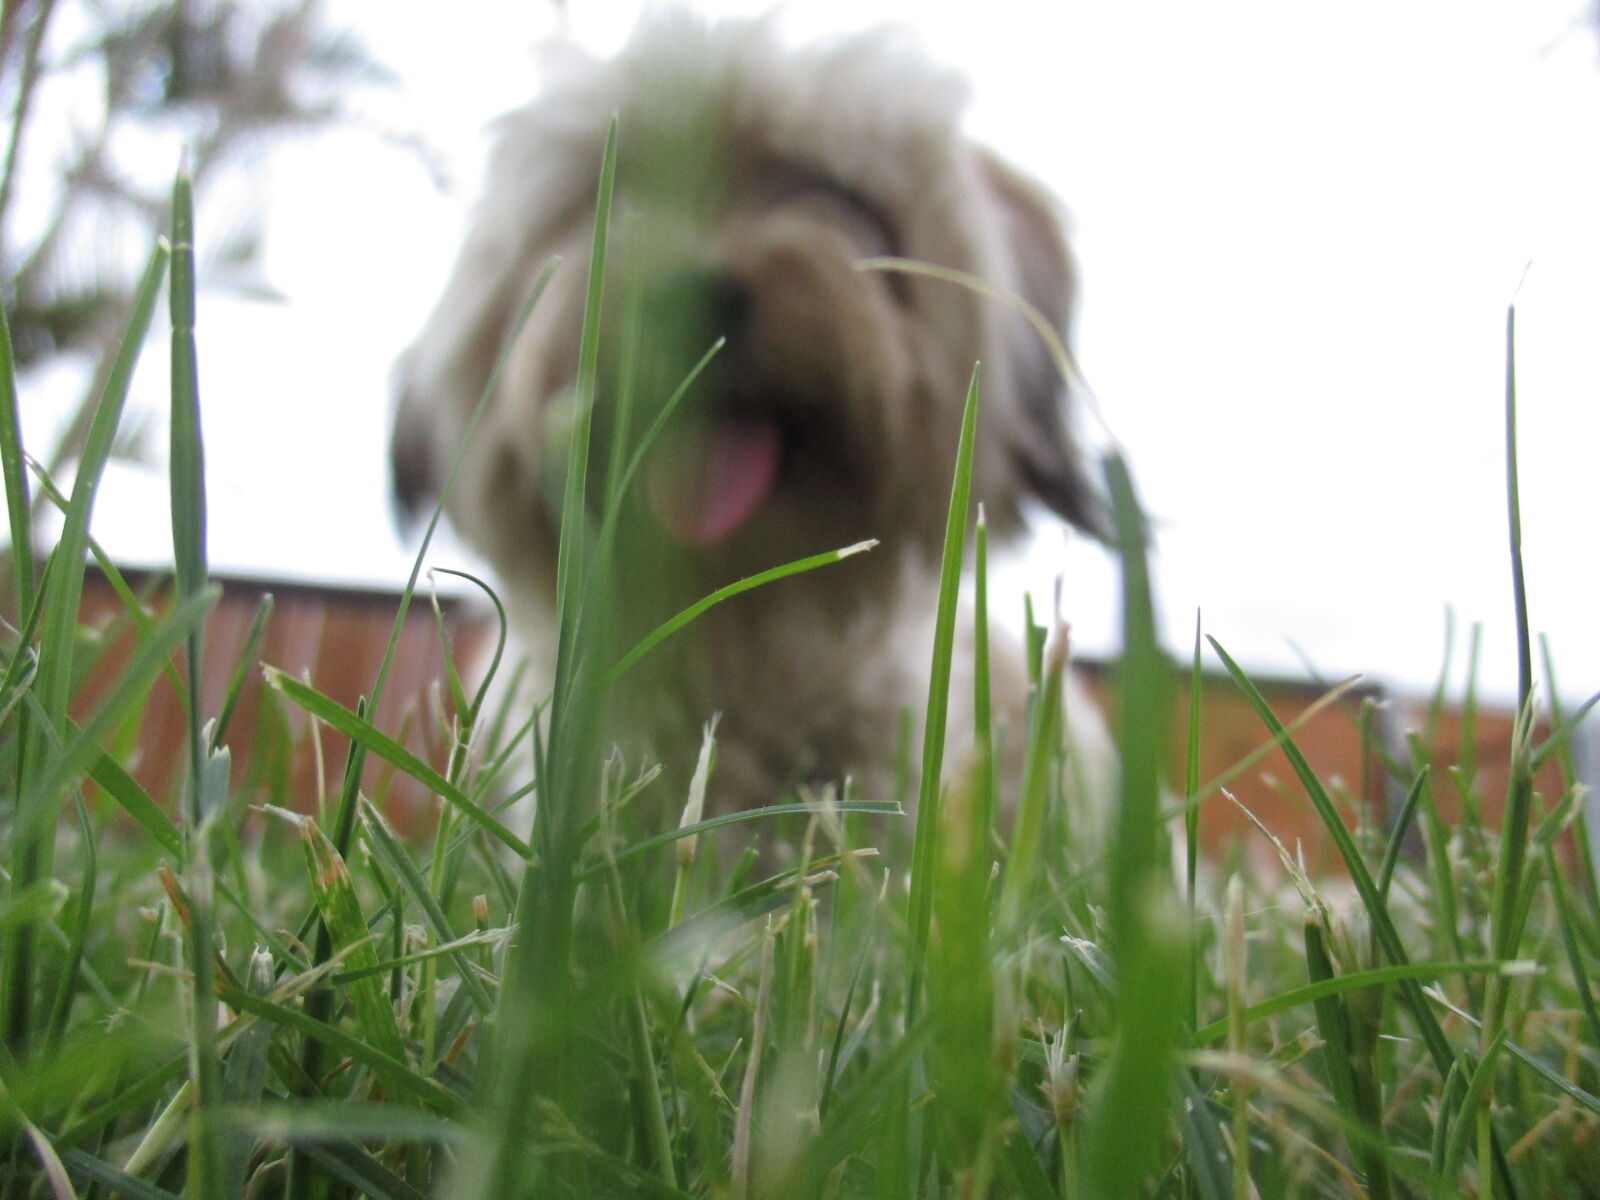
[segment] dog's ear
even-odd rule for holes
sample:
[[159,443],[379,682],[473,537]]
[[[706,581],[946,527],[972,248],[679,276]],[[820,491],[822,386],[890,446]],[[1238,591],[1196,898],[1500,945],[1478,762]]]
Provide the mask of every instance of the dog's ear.
[[[1109,524],[1103,502],[1087,475],[1084,461],[1070,429],[1066,407],[1070,387],[1036,330],[1019,316],[1013,323],[1010,343],[1012,376],[1018,395],[1017,419],[1012,429],[1010,450],[1024,479],[1038,498],[1066,520],[1095,537],[1105,538]],[[1017,291],[1067,343],[1075,301],[1076,276],[1057,204],[1048,192],[988,151],[979,151],[979,167],[1000,215]]]
[[427,513],[442,491],[451,459],[459,447],[469,419],[487,383],[509,323],[521,250],[499,227],[482,221],[470,234],[442,296],[414,342],[399,358],[390,377],[395,409],[390,444],[392,498],[402,524]]
[[437,498],[442,485],[435,447],[432,425],[418,395],[409,353],[398,361],[393,372],[394,417],[390,440],[391,496],[397,520],[407,526],[418,517],[424,508]]

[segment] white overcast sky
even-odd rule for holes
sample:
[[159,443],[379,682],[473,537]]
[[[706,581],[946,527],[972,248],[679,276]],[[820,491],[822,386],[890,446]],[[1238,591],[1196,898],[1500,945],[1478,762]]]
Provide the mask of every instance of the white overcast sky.
[[[1083,282],[1078,354],[1111,430],[1127,451],[1160,534],[1157,586],[1171,644],[1186,651],[1197,608],[1222,644],[1257,669],[1300,674],[1297,646],[1326,674],[1363,673],[1413,690],[1431,685],[1442,660],[1445,608],[1485,625],[1483,679],[1502,695],[1514,682],[1501,453],[1505,310],[1528,263],[1519,303],[1524,505],[1534,624],[1551,635],[1565,692],[1600,689],[1595,480],[1600,466],[1600,58],[1582,0],[1360,0],[1334,5],[1265,0],[932,3],[810,0],[790,13],[797,39],[895,19],[918,26],[932,55],[965,68],[974,85],[971,131],[1050,184],[1070,209]],[[334,1],[331,14],[360,28],[377,56],[402,73],[404,91],[367,98],[367,126],[281,149],[256,181],[267,205],[266,279],[287,298],[279,305],[203,296],[199,332],[216,566],[257,575],[367,582],[402,577],[407,563],[387,522],[384,450],[387,369],[437,294],[471,199],[485,120],[533,92],[536,42],[553,27],[548,10],[526,0],[456,0],[452,3]],[[1103,552],[1044,534],[1020,574],[1039,591],[1065,566],[1067,607],[1081,651],[1115,647],[1115,583]],[[104,496],[98,530],[113,552],[138,562],[166,554],[161,476],[122,470]],[[624,39],[637,4],[570,0],[573,33],[603,51]],[[383,145],[370,129],[416,130],[441,151],[453,179],[441,192],[415,158]],[[146,395],[161,395],[159,361],[140,380]],[[714,14],[767,7],[727,2],[695,6]]]

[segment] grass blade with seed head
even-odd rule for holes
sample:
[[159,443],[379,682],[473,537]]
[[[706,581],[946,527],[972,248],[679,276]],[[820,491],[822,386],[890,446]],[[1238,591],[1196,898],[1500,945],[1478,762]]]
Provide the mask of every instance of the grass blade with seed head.
[[[299,831],[314,896],[336,952],[345,952],[350,971],[359,971],[377,964],[377,955],[369,936],[367,924],[344,859],[312,819],[279,810],[272,810]],[[348,987],[357,1022],[368,1044],[387,1057],[403,1062],[405,1053],[394,1011],[379,979],[370,975],[355,979]]]

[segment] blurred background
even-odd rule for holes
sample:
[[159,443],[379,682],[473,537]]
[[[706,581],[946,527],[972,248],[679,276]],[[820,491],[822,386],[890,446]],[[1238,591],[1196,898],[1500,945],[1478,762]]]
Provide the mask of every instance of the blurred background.
[[[1047,183],[1069,211],[1083,281],[1076,348],[1104,422],[1085,431],[1124,446],[1158,530],[1157,586],[1166,637],[1187,656],[1196,618],[1252,670],[1291,677],[1362,675],[1402,696],[1431,690],[1444,662],[1448,609],[1457,627],[1452,686],[1465,679],[1467,630],[1482,623],[1481,690],[1505,702],[1516,683],[1504,497],[1505,323],[1516,295],[1523,491],[1532,611],[1572,699],[1600,688],[1594,483],[1600,435],[1600,49],[1586,0],[1479,3],[1359,0],[1334,7],[1267,0],[939,4],[813,0],[788,12],[783,27],[798,42],[889,20],[913,24],[934,56],[961,68],[972,82],[971,132]],[[489,120],[538,88],[540,43],[560,32],[602,55],[622,43],[641,6],[627,2],[414,2],[5,0],[0,49],[13,128],[0,203],[0,243],[30,447],[39,458],[71,462],[74,418],[153,235],[183,145],[199,178],[200,345],[214,569],[242,578],[380,591],[402,583],[412,559],[390,519],[386,473],[387,373],[437,295],[473,199]],[[99,501],[94,531],[113,559],[131,568],[167,562],[163,352],[150,352],[139,370],[130,433]],[[1115,581],[1105,552],[1044,526],[1007,579],[1042,596],[1061,573],[1079,655],[1115,654]],[[770,5],[703,0],[706,14],[764,11]],[[470,556],[446,545],[433,560],[456,567]]]

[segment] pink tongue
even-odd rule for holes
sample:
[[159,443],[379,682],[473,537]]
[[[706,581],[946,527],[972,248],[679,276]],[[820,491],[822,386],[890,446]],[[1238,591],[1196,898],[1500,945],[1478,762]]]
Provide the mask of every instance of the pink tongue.
[[646,483],[652,509],[671,534],[685,544],[694,547],[714,547],[743,527],[770,493],[776,478],[780,454],[780,433],[772,422],[744,419],[729,419],[716,422],[705,429],[697,440],[660,447]]

